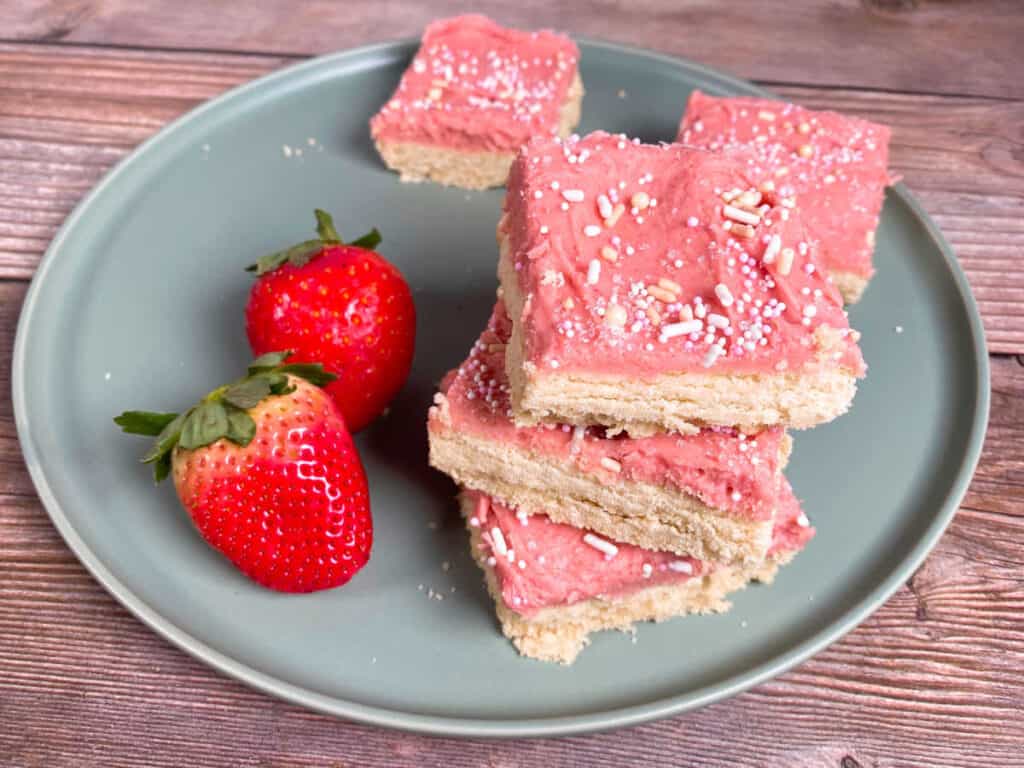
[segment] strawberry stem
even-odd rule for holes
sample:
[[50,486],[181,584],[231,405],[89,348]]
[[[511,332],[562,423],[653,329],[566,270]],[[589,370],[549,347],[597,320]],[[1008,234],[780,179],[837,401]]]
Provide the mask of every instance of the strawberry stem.
[[321,240],[326,244],[332,244],[341,243],[341,238],[334,225],[332,216],[321,209],[315,209],[315,215],[317,222],[317,226],[316,230],[319,235]]
[[201,448],[224,438],[240,446],[248,445],[256,434],[256,425],[248,411],[268,397],[288,394],[295,389],[288,376],[298,376],[321,388],[336,378],[318,363],[286,363],[291,351],[267,353],[256,359],[248,368],[247,375],[231,383],[212,390],[197,404],[181,414],[128,411],[113,419],[125,432],[155,437],[154,443],[141,462],[154,464],[154,478],[157,483],[167,476],[171,467],[171,456],[176,447],[191,450]]
[[[258,277],[274,271],[286,263],[299,267],[303,266],[318,255],[325,247],[332,246],[345,245],[333,222],[333,216],[321,209],[315,209],[317,238],[305,241],[286,249],[261,257],[256,263],[246,267],[246,271],[255,272]],[[381,242],[381,234],[374,227],[370,232],[347,244],[371,250]]]

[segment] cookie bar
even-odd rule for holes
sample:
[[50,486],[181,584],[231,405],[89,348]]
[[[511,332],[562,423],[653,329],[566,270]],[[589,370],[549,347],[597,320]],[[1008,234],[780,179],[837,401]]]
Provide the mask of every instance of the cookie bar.
[[677,145],[648,145],[598,131],[582,139],[535,138],[521,149],[513,165],[499,229],[499,278],[513,327],[506,354],[513,412],[519,424],[546,422],[605,426],[639,435],[660,431],[691,432],[701,425],[739,426],[746,430],[771,426],[812,427],[846,412],[866,367],[835,287],[817,266],[812,240],[805,233],[797,206],[737,157]]
[[444,380],[428,417],[431,464],[468,488],[482,491],[522,509],[542,509],[553,521],[592,530],[619,541],[718,562],[762,562],[771,541],[772,525],[780,494],[781,474],[791,442],[779,427],[748,435],[731,428],[706,428],[693,435],[659,434],[637,438],[622,434],[610,437],[600,428],[541,425],[517,428],[512,417],[504,354],[512,326],[500,300],[483,334],[474,345],[468,358]]
[[391,98],[370,121],[371,135],[386,166],[400,173],[404,181],[428,180],[477,190],[505,184],[516,149],[534,135],[567,136],[579,121],[583,87],[577,69],[579,50],[569,38],[549,31],[529,32],[503,28],[484,16],[468,15],[433,22],[426,28],[420,48]]
[[773,100],[742,97],[713,97],[696,90],[690,97],[679,131],[678,142],[714,150],[743,150],[754,174],[768,175],[781,199],[795,199],[809,238],[819,243],[818,258],[848,303],[858,301],[873,273],[872,259],[879,216],[890,177],[887,169],[890,128],[858,118],[827,111],[815,111]]
[[655,552],[605,539],[589,531],[553,522],[543,513],[524,515],[480,492],[463,491],[459,500],[471,537],[472,555],[484,573],[504,633],[523,656],[570,664],[588,643],[590,633],[606,629],[630,630],[637,621],[660,621],[691,613],[723,612],[730,607],[726,596],[753,581],[771,582],[779,565],[789,562],[814,533],[787,483],[770,554],[762,562],[741,567],[715,565],[665,552]]

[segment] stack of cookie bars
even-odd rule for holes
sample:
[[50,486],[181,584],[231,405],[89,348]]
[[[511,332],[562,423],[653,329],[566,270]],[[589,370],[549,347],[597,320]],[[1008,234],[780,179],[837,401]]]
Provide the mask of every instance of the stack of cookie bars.
[[460,504],[504,632],[527,657],[571,663],[597,629],[629,629],[635,622],[728,608],[727,595],[753,581],[769,582],[814,533],[783,473],[791,443],[786,428],[808,428],[846,412],[865,367],[838,288],[855,300],[871,275],[871,248],[885,184],[886,128],[770,101],[692,96],[677,144],[650,145],[602,132],[571,138],[582,92],[574,43],[558,34],[508,31],[476,16],[432,24],[399,89],[371,126],[382,156],[405,177],[479,187],[508,182],[498,236],[498,296],[489,321],[462,364],[444,379],[429,413],[430,462],[461,486]]

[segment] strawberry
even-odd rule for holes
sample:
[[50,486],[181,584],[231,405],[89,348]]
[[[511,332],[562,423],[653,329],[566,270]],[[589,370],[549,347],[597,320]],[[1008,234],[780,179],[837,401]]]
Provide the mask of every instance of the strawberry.
[[254,360],[244,378],[216,389],[183,414],[126,411],[114,420],[127,433],[155,436],[157,441],[141,461],[154,464],[154,478],[158,483],[171,472],[179,498],[202,537],[252,579],[268,588],[286,592],[307,592],[344,585],[369,559],[373,533],[365,472],[339,409],[320,386],[334,380],[319,364],[284,364],[290,353],[271,353]]
[[410,291],[399,270],[372,250],[382,239],[376,229],[355,241],[345,245],[334,227],[331,215],[316,209],[318,237],[263,258],[248,269],[257,273],[246,308],[246,330],[254,356],[276,349],[293,349],[296,361],[319,361],[339,378],[326,387],[339,406],[351,431],[359,431],[380,415],[404,384],[411,366],[415,335],[415,310]]

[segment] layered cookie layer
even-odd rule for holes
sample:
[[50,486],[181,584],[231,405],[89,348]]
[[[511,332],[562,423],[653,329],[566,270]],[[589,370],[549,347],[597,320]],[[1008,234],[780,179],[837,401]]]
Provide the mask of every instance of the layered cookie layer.
[[517,428],[513,416],[504,358],[512,327],[501,300],[467,359],[444,380],[428,418],[431,464],[465,486],[485,492],[523,509],[542,509],[554,521],[588,529],[638,546],[720,562],[757,562],[763,559],[771,541],[772,524],[780,496],[781,470],[789,451],[789,440],[778,427],[748,435],[731,428],[707,428],[691,435],[659,434],[637,438],[622,434],[610,436],[601,428],[540,425]]
[[503,630],[524,656],[570,664],[589,641],[589,633],[606,629],[628,630],[638,621],[658,621],[685,614],[727,610],[726,595],[754,579],[766,582],[773,578],[778,565],[788,561],[814,534],[786,482],[771,553],[761,562],[742,567],[718,566],[664,552],[655,552],[603,538],[585,530],[553,522],[544,512],[529,514],[516,511],[480,492],[464,491],[459,500],[470,532],[473,556],[484,572]]
[[819,259],[849,303],[858,300],[873,272],[872,261],[876,231],[886,185],[891,183],[887,168],[890,131],[886,126],[832,112],[811,110],[773,100],[738,97],[712,97],[695,90],[690,97],[679,131],[678,142],[711,150],[743,151],[750,173],[770,178],[779,198],[795,200],[810,239],[817,242]]
[[579,121],[583,87],[578,72],[579,50],[569,38],[549,31],[527,32],[502,27],[483,16],[469,15],[434,22],[426,28],[421,46],[388,103],[370,121],[371,134],[384,162],[408,181],[431,180],[444,184],[476,189],[504,185],[516,150],[534,135],[567,136]]
[[813,246],[792,200],[780,198],[770,181],[736,157],[673,145],[645,145],[598,131],[579,141],[537,137],[522,148],[513,165],[498,235],[501,248],[499,275],[513,328],[506,355],[513,410],[519,423],[554,422],[623,428],[638,436],[656,431],[694,431],[696,425],[809,427],[829,420],[847,410],[865,366],[836,289],[816,265]]

